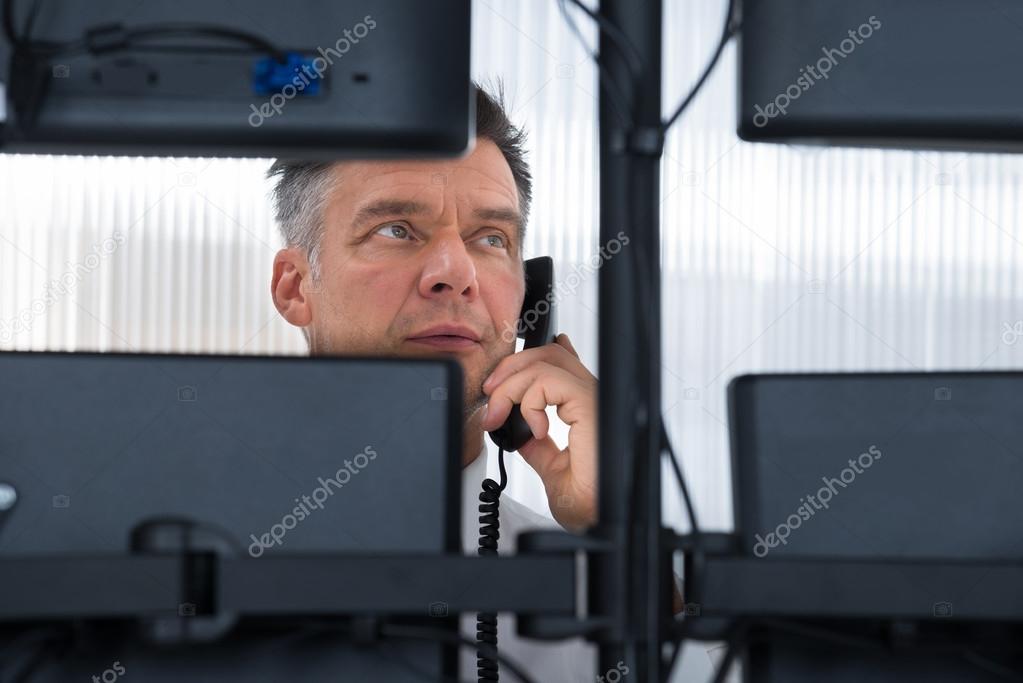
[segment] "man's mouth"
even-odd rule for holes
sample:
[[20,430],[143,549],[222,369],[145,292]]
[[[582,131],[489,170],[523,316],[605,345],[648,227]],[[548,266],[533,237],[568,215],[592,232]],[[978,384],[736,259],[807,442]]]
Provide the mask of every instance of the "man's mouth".
[[472,349],[480,344],[480,335],[466,327],[451,325],[443,325],[430,328],[416,333],[408,337],[407,341],[443,350],[457,351],[459,350]]
[[422,344],[440,349],[471,349],[479,345],[479,342],[465,336],[459,336],[452,334],[433,334],[429,336],[423,336],[409,337],[408,340],[415,344]]

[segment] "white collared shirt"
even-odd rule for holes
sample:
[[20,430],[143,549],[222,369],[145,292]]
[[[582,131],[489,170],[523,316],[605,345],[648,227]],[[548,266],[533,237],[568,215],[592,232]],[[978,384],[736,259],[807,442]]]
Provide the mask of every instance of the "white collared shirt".
[[[498,650],[526,670],[535,681],[591,683],[596,680],[596,647],[581,638],[552,641],[544,641],[521,638],[516,634],[514,614],[501,613],[498,617]],[[479,532],[479,495],[487,470],[487,450],[485,445],[480,455],[463,470],[462,525],[462,540],[464,553],[477,555]],[[501,555],[515,553],[519,532],[539,528],[561,528],[556,522],[535,512],[503,493],[501,497],[499,510],[500,532],[498,551]],[[476,653],[463,647],[460,652],[460,680],[477,680]],[[476,628],[476,613],[468,613],[461,616],[461,630],[464,636],[475,640]],[[510,673],[503,672],[502,678],[515,679]]]

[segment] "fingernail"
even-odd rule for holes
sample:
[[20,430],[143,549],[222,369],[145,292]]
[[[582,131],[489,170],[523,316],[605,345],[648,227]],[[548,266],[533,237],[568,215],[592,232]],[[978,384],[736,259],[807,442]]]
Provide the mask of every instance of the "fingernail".
[[488,411],[488,405],[484,405],[481,412],[481,420],[480,425],[485,424]]

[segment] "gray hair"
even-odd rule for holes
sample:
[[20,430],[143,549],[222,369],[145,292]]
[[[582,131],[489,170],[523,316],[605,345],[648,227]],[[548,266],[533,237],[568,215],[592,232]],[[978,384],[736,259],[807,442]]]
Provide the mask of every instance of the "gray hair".
[[[276,219],[286,246],[302,248],[311,265],[313,281],[319,279],[320,273],[319,255],[324,227],[324,211],[327,198],[338,179],[334,162],[314,162],[297,160],[277,159],[267,172],[268,179],[276,179],[273,194]],[[476,83],[476,136],[493,142],[500,150],[511,170],[517,189],[522,224],[520,228],[519,241],[521,246],[532,198],[532,177],[525,155],[525,132],[512,124],[505,109],[503,87],[498,82],[497,97],[492,96]]]

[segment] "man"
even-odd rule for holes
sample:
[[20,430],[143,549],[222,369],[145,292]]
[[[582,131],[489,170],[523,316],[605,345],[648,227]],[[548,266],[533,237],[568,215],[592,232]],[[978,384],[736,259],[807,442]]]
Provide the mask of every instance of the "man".
[[[514,341],[504,331],[515,328],[524,296],[523,239],[531,200],[531,176],[523,155],[524,134],[512,125],[499,102],[477,88],[476,143],[471,155],[455,160],[347,161],[330,164],[276,161],[269,173],[278,180],[274,191],[276,211],[285,244],[274,260],[271,294],[278,311],[290,323],[302,329],[312,355],[345,354],[421,357],[442,354],[456,357],[464,370],[463,543],[466,553],[476,553],[478,533],[478,493],[486,471],[484,432],[500,426],[517,403],[534,436],[519,452],[540,476],[558,524],[576,532],[594,523],[596,512],[596,379],[581,362],[567,336],[559,335],[556,343],[514,354]],[[513,617],[499,617],[499,649],[541,681],[595,681],[594,648],[580,640],[546,643],[521,640],[515,635]],[[512,551],[518,531],[551,523],[507,496],[502,496],[500,553]],[[567,447],[560,450],[548,434],[547,406],[556,406],[558,417],[569,426]],[[475,656],[462,655],[461,677],[474,678]],[[466,615],[462,626],[466,636],[475,637],[474,616]],[[563,496],[571,505],[552,504]]]

